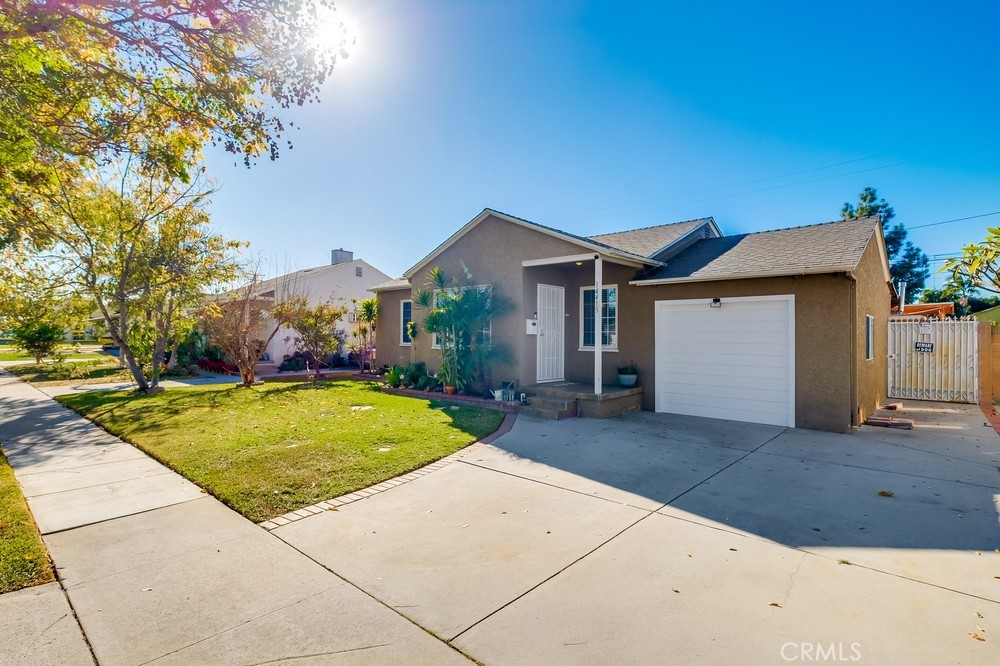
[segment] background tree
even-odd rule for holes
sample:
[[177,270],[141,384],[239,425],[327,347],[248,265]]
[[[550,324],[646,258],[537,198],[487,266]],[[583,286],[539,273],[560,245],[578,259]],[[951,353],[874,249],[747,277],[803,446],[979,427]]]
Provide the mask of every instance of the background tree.
[[256,367],[261,355],[281,327],[287,325],[290,313],[295,309],[295,298],[276,304],[273,299],[261,297],[260,262],[254,261],[248,266],[243,267],[243,285],[220,295],[204,306],[198,315],[209,343],[217,345],[238,368],[243,386],[252,386],[257,382]]
[[348,345],[350,350],[356,354],[361,372],[368,370],[373,371],[373,356],[375,341],[375,329],[380,313],[380,306],[376,298],[370,298],[355,302],[355,315],[358,323],[354,331],[354,340]]
[[84,295],[93,301],[104,318],[111,339],[119,348],[121,361],[129,369],[140,391],[146,391],[157,385],[163,353],[184,307],[191,305],[210,284],[232,276],[232,252],[241,245],[211,234],[203,208],[208,192],[197,179],[185,186],[175,179],[164,179],[134,170],[128,160],[117,175],[114,187],[93,175],[84,178],[73,172],[58,175],[56,185],[39,191],[38,214],[27,222],[37,229],[36,238],[45,237],[48,248],[39,260],[51,263]]
[[60,326],[47,322],[42,321],[23,323],[12,329],[11,333],[17,347],[34,357],[36,364],[40,364],[44,357],[51,356],[56,352],[59,346],[65,339],[65,330]]
[[335,304],[332,299],[326,303],[321,303],[315,306],[309,306],[305,298],[297,297],[284,306],[286,325],[293,329],[296,334],[285,341],[291,341],[296,349],[311,357],[310,361],[313,365],[317,379],[321,374],[319,366],[328,356],[339,354],[343,344],[342,333],[337,329],[337,325],[343,318],[347,311],[347,306]]
[[956,316],[967,316],[1000,305],[1000,296],[986,296],[980,293],[968,278],[960,275],[956,278],[953,274],[940,289],[925,289],[921,295],[920,302],[930,303],[939,302],[954,302]]
[[895,216],[895,212],[885,199],[879,199],[875,188],[867,187],[859,195],[858,206],[845,202],[841,210],[842,219],[849,219],[877,215],[881,216],[890,266],[890,272],[894,283],[906,282],[905,299],[907,303],[915,302],[924,286],[929,275],[929,260],[924,252],[907,239],[908,233],[903,223],[889,224]]

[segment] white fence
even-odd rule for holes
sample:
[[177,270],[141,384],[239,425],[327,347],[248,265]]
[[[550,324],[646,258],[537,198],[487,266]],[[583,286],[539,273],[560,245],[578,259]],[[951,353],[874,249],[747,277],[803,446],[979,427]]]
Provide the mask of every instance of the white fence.
[[889,320],[888,367],[889,397],[971,403],[979,402],[979,380],[978,321],[934,321]]

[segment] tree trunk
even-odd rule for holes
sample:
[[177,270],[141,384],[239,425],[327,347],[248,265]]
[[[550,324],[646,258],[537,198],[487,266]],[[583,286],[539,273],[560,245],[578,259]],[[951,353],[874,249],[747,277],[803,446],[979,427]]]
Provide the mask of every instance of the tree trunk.
[[95,299],[109,329],[109,334],[113,341],[119,348],[119,367],[128,367],[137,385],[139,391],[148,392],[149,385],[136,361],[132,351],[126,342],[119,326],[125,322],[124,303],[119,302],[119,316],[117,322],[109,313],[103,299],[99,294],[95,294]]
[[171,352],[170,357],[166,365],[166,368],[168,371],[173,370],[176,366],[177,357],[179,352],[180,341],[179,337],[175,337],[173,344],[171,348]]

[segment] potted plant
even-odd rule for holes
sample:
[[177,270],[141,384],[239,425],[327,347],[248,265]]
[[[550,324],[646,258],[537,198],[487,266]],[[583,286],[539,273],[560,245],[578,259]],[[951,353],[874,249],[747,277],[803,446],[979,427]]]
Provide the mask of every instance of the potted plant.
[[619,385],[629,387],[633,386],[637,383],[638,368],[634,361],[630,361],[628,364],[617,367],[618,379]]
[[449,394],[455,394],[457,391],[457,378],[454,371],[449,363],[446,363],[439,367],[437,378],[442,384],[444,393]]

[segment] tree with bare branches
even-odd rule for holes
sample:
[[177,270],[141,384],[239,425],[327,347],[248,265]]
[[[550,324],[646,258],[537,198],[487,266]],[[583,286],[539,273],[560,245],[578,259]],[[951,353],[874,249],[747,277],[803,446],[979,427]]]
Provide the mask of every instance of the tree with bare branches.
[[215,297],[205,304],[200,313],[201,325],[210,343],[219,346],[238,369],[243,386],[251,386],[257,383],[256,368],[262,354],[281,327],[288,325],[301,300],[293,297],[278,302],[272,297],[263,295],[259,261],[251,261],[250,267],[243,267],[243,285]]

